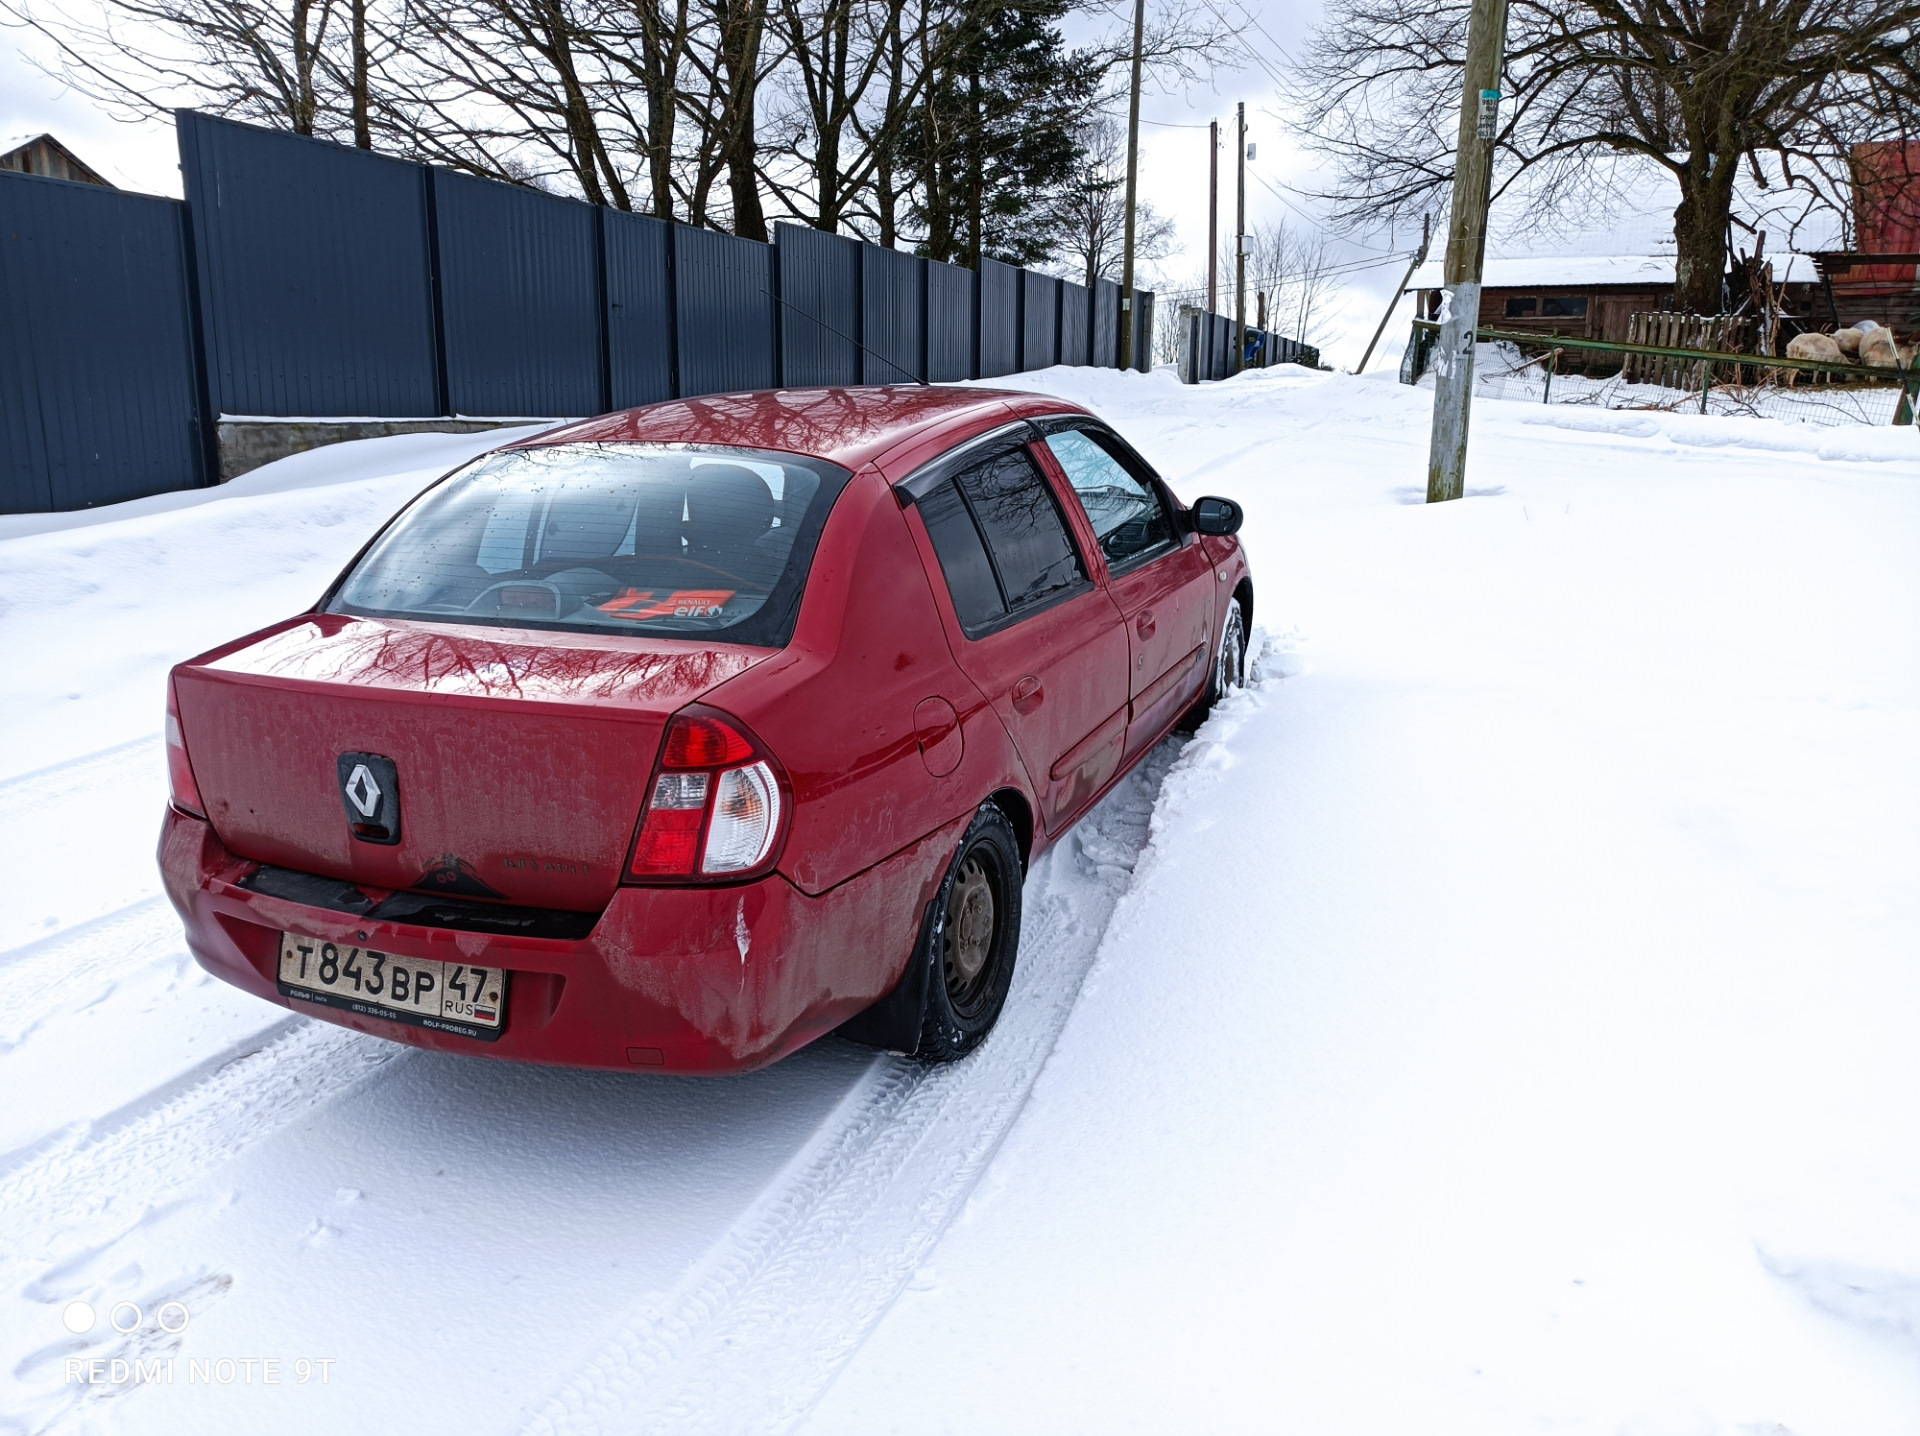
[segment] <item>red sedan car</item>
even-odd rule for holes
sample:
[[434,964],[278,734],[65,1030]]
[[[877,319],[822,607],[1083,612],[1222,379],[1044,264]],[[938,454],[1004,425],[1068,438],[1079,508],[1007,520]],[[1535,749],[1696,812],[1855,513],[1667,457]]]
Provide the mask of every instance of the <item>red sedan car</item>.
[[1023,871],[1171,730],[1240,682],[1253,592],[1231,500],[1181,505],[1127,442],[1089,413],[1050,398],[975,389],[874,388],[752,393],[672,402],[595,419],[486,454],[423,492],[376,536],[314,609],[177,666],[170,677],[167,736],[172,785],[159,862],[197,961],[221,978],[294,1010],[418,1047],[591,1067],[730,1074],[766,1065],[831,1030],[934,1061],[961,1057],[986,1035],[1004,1003],[1016,958]]

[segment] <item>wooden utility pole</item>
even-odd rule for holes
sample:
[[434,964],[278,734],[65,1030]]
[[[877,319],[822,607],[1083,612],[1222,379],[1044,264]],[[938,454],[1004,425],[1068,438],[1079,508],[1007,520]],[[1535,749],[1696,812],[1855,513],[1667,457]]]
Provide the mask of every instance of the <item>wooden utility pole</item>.
[[1245,264],[1246,254],[1245,199],[1246,127],[1243,102],[1237,105],[1237,177],[1236,256],[1235,347],[1231,371],[1238,373],[1244,364],[1245,348]]
[[1206,309],[1209,314],[1217,312],[1217,218],[1218,202],[1217,198],[1218,178],[1217,173],[1218,121],[1209,121],[1209,195],[1208,228],[1207,297]]
[[1430,216],[1423,214],[1423,233],[1420,247],[1410,263],[1401,283],[1391,296],[1386,310],[1355,371],[1356,375],[1363,372],[1389,321],[1415,271],[1426,259],[1430,245]]
[[1139,120],[1145,0],[1136,0],[1135,8],[1128,125],[1127,162],[1121,302],[1120,367],[1125,370],[1134,367],[1134,273]]
[[1499,84],[1503,63],[1507,0],[1473,0],[1469,23],[1459,134],[1444,271],[1448,300],[1433,358],[1436,377],[1427,495],[1429,503],[1457,499],[1463,495],[1475,342],[1480,298],[1494,141],[1498,127]]

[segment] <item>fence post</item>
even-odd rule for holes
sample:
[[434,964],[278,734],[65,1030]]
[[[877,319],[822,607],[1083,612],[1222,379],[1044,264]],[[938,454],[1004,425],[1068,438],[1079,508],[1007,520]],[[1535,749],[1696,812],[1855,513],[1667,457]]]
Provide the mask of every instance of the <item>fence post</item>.
[[441,170],[423,164],[420,168],[420,182],[424,188],[424,211],[428,258],[436,407],[438,415],[449,416],[454,413],[446,331],[440,250],[437,177]]
[[666,338],[670,346],[669,359],[668,397],[675,399],[684,397],[681,374],[680,348],[679,284],[677,270],[677,254],[676,231],[680,221],[668,219],[664,245],[666,288]]
[[193,230],[192,207],[183,202],[177,212],[181,238],[182,272],[191,362],[193,370],[195,415],[193,422],[197,428],[197,447],[201,468],[198,486],[213,486],[223,481],[219,447],[218,414],[213,404],[200,287],[198,250]]
[[595,206],[593,212],[593,226],[596,273],[600,384],[600,407],[602,413],[613,412],[611,338],[609,316],[609,289],[607,269],[606,212],[605,207]]
[[1543,405],[1549,403],[1552,382],[1558,357],[1562,350],[1556,347],[1548,353],[1545,374],[1545,381],[1543,389]]

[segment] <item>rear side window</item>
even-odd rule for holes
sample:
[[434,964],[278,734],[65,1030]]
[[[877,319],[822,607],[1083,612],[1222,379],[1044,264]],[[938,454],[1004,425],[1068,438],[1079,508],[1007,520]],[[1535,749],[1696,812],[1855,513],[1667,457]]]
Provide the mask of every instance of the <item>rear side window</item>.
[[1086,583],[1086,574],[1049,488],[1024,450],[1014,450],[979,462],[935,485],[918,502],[963,626],[971,635],[985,630],[1006,616],[1037,607]]
[[944,572],[959,621],[970,632],[988,627],[1008,611],[979,531],[955,484],[950,480],[940,484],[920,502],[919,507]]
[[725,641],[776,646],[787,642],[825,515],[849,477],[844,470],[823,462],[755,451],[620,444],[574,444],[496,453],[433,488],[397,519],[348,574],[327,606],[331,612],[503,626],[672,636],[725,635]]
[[1093,432],[1066,429],[1049,436],[1045,441],[1083,504],[1107,562],[1117,569],[1173,544],[1173,527],[1160,497],[1151,486],[1129,471]]

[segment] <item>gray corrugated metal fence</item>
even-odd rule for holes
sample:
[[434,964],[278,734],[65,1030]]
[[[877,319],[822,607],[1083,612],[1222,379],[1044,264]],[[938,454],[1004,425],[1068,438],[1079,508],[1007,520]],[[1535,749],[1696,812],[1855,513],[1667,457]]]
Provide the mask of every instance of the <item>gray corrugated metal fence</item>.
[[1023,270],[1023,333],[1020,368],[1026,370],[1048,367],[1059,363],[1059,279]]
[[1096,367],[1117,367],[1120,312],[1120,286],[1111,279],[1097,278],[1094,293],[1093,345],[1090,363]]
[[1021,270],[990,259],[982,259],[978,273],[977,354],[977,377],[984,379],[1002,376],[1019,370],[1021,337]]
[[1153,369],[1154,309],[1155,295],[1149,291],[1136,291],[1135,296],[1133,348],[1134,368],[1143,374]]
[[211,481],[210,435],[204,426],[192,319],[184,204],[73,182],[0,171],[0,512],[37,512],[119,501]]
[[932,384],[979,378],[977,307],[978,277],[973,271],[940,262],[926,262],[928,379]]
[[[572,417],[669,398],[785,386],[977,379],[1061,363],[1117,364],[1119,288],[1102,279],[1094,291],[988,260],[980,273],[798,226],[781,225],[771,246],[184,111],[177,113],[186,204],[0,172],[0,511],[76,508],[212,481],[220,467],[214,439],[217,418]],[[1151,296],[1141,293],[1140,323],[1150,332]]]
[[861,382],[861,246],[857,241],[808,227],[782,224],[775,227],[774,257],[778,266],[782,363],[780,382],[787,387],[850,385]]
[[682,396],[772,388],[778,383],[777,321],[772,247],[758,242],[676,224],[673,231],[674,280],[680,392]]
[[1071,281],[1062,281],[1060,288],[1060,364],[1082,366],[1090,363],[1091,343],[1091,311],[1089,305],[1089,290]]
[[210,396],[216,413],[248,415],[422,417],[447,413],[437,359],[427,173],[422,167],[357,150],[179,111],[177,121],[186,202],[191,210]]
[[[1176,368],[1180,381],[1189,384],[1224,379],[1238,370],[1233,353],[1233,320],[1186,305],[1180,311],[1179,353]],[[1291,363],[1319,366],[1319,349],[1280,335],[1248,326],[1244,332],[1248,354],[1243,363],[1255,368]]]
[[675,395],[673,299],[669,263],[671,226],[661,220],[610,209],[601,209],[610,403],[616,409],[669,399]]
[[927,261],[915,255],[864,243],[860,247],[862,284],[861,325],[862,360],[861,383],[890,384],[924,381],[927,377]]
[[593,207],[523,187],[437,170],[432,172],[448,403],[452,413],[479,416],[532,416],[597,413],[610,405],[604,380],[599,228]]

